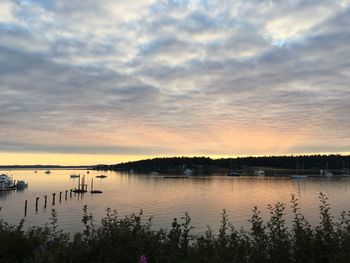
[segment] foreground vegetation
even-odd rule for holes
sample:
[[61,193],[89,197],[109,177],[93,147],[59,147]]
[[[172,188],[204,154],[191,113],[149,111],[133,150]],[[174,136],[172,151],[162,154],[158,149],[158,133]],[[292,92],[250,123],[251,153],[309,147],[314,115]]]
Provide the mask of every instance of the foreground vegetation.
[[11,226],[0,220],[0,235],[1,245],[0,262],[150,262],[318,262],[350,262],[350,211],[341,213],[340,218],[336,219],[330,214],[330,207],[326,196],[320,193],[320,223],[316,226],[311,226],[299,211],[298,200],[292,195],[291,206],[293,213],[292,225],[289,229],[284,218],[285,205],[278,203],[273,206],[267,206],[271,216],[268,221],[264,222],[257,207],[253,209],[250,229],[237,229],[228,221],[226,212],[223,210],[220,230],[214,234],[210,227],[203,235],[195,236],[191,234],[191,217],[187,214],[179,221],[175,218],[169,230],[151,231],[152,219],[144,221],[141,213],[122,218],[118,217],[117,212],[107,209],[106,215],[99,226],[95,225],[93,216],[88,213],[86,205],[83,210],[83,218],[84,230],[72,237],[58,229],[56,211],[52,211],[49,224],[44,227],[33,227],[26,231],[23,230],[23,221],[17,226]]

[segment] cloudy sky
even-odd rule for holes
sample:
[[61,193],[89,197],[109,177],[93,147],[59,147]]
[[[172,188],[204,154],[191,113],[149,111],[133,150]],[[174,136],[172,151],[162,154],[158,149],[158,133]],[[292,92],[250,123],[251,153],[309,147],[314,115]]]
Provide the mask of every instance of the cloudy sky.
[[283,0],[276,1],[252,0],[127,0],[0,0],[0,164],[19,163],[56,163],[69,164],[114,163],[124,160],[158,156],[193,155],[224,156],[307,153],[349,153],[350,147],[350,0],[315,1]]

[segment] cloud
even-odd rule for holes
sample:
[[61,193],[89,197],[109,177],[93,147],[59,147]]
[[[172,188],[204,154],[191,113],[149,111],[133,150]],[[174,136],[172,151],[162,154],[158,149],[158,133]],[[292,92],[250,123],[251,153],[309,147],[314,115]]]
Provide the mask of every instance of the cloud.
[[176,152],[176,149],[149,147],[129,147],[114,145],[116,146],[86,145],[72,145],[50,144],[39,144],[21,143],[7,142],[1,141],[2,151],[8,152],[23,153],[47,153],[74,154],[92,154],[99,155],[97,154],[126,155],[130,154],[137,155],[145,155],[150,154],[152,155],[168,153],[172,153]]
[[329,149],[344,151],[349,144],[350,120],[350,93],[348,86],[350,79],[349,49],[350,5],[349,1],[244,1],[186,0],[180,1],[160,0],[124,1],[71,1],[20,0],[0,2],[0,136],[7,141],[0,143],[1,151],[55,151],[88,151],[102,153],[135,153],[160,152],[227,154],[258,154]]
[[17,22],[15,14],[17,10],[18,10],[16,5],[14,2],[6,0],[5,0],[0,3],[0,24],[16,24]]

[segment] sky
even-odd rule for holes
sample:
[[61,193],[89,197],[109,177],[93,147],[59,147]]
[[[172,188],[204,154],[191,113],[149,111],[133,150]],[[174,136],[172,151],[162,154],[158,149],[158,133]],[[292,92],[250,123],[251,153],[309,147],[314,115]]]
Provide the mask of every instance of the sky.
[[209,156],[213,157],[321,153],[350,153],[350,0],[313,1],[287,0],[271,1],[241,0],[115,0],[0,0],[0,164],[82,164],[113,163],[159,156]]

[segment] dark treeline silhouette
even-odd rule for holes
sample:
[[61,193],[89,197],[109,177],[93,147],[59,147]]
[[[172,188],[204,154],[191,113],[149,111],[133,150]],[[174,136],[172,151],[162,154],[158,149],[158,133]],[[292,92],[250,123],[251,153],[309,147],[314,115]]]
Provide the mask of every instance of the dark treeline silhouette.
[[94,167],[94,169],[101,170],[108,170],[127,171],[142,172],[146,173],[154,171],[161,172],[172,172],[176,173],[188,168],[193,169],[200,173],[224,172],[228,170],[235,169],[247,170],[261,167],[262,168],[270,168],[295,170],[298,162],[299,170],[314,170],[327,169],[337,171],[348,170],[350,165],[350,156],[338,155],[305,155],[295,156],[274,156],[252,157],[223,158],[219,159],[212,159],[208,157],[176,157],[158,158],[136,161],[110,165],[98,165]]

